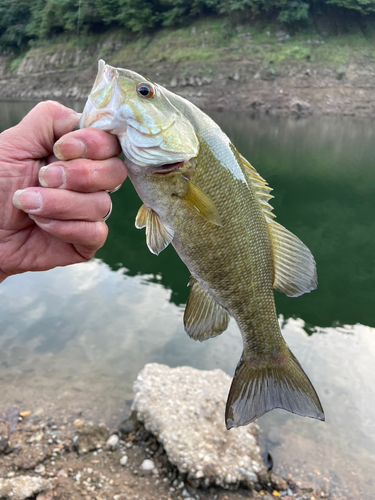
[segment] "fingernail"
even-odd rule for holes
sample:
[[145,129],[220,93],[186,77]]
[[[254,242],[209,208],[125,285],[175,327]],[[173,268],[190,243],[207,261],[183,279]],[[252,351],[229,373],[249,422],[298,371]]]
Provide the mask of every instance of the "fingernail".
[[42,204],[42,198],[39,192],[35,191],[31,191],[28,189],[23,190],[17,190],[14,194],[13,199],[13,203],[15,207],[19,209],[28,211],[29,210],[37,210],[41,208]]
[[86,154],[87,150],[86,144],[82,141],[78,139],[69,138],[68,140],[63,137],[56,142],[54,146],[54,153],[57,158],[61,160],[67,160],[80,158],[84,158]]
[[39,180],[40,184],[44,187],[55,188],[61,188],[65,186],[66,180],[66,174],[65,169],[59,166],[53,165],[47,165],[49,166],[42,167],[39,172]]

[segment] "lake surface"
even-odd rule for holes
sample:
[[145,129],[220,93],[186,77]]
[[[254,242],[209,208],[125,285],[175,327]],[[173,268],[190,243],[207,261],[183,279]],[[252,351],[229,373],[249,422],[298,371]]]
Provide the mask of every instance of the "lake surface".
[[[319,285],[317,291],[292,300],[275,292],[276,303],[285,338],[311,379],[321,399],[326,415],[326,423],[302,418],[277,409],[259,419],[261,446],[272,454],[277,472],[287,474],[348,499],[373,499],[373,479],[375,472],[375,320],[374,294],[375,276],[375,122],[350,118],[312,118],[300,120],[274,117],[258,118],[227,113],[212,113],[213,117],[274,190],[272,203],[278,221],[297,235],[311,250],[317,262]],[[132,382],[145,363],[156,362],[172,366],[189,365],[201,369],[221,368],[232,376],[242,350],[241,336],[233,319],[223,335],[202,344],[189,339],[183,329],[182,319],[189,273],[170,246],[156,258],[146,247],[144,230],[135,230],[134,219],[141,204],[130,183],[126,182],[119,192],[112,195],[114,208],[108,223],[110,231],[107,243],[92,262],[41,273],[29,273],[7,279],[0,287],[0,374],[2,397],[0,412],[4,412],[7,404],[15,404],[24,409],[57,404],[90,411],[93,418],[111,423],[122,417],[125,401],[132,399]],[[32,107],[32,103],[2,103],[1,129],[14,125]]]

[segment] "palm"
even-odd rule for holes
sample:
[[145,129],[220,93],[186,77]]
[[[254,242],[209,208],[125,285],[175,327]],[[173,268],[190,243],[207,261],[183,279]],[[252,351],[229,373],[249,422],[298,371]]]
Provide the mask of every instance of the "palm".
[[[114,156],[119,153],[119,144],[115,137],[102,131],[88,128],[71,132],[78,121],[78,115],[68,108],[53,102],[45,102],[36,106],[19,125],[2,133],[0,140],[0,282],[10,275],[28,271],[40,271],[89,260],[104,243],[108,230],[103,218],[110,209],[111,201],[106,191],[113,189],[125,180],[126,168],[123,162]],[[50,185],[46,176],[41,181],[41,171],[44,177],[48,170],[62,172],[63,184]],[[42,202],[38,207],[30,205],[29,194],[36,194]],[[53,146],[59,143],[57,157],[53,155]]]
[[12,198],[15,191],[31,186],[38,186],[38,173],[41,167],[45,165],[45,161],[37,161],[29,159],[20,164],[7,162],[0,164],[0,184],[5,195],[4,204],[6,208],[0,215],[0,248],[1,262],[7,263],[0,268],[7,275],[28,271],[40,271],[87,260],[87,257],[82,256],[72,244],[63,242],[57,237],[46,232],[34,223],[26,213],[15,208],[12,203]]

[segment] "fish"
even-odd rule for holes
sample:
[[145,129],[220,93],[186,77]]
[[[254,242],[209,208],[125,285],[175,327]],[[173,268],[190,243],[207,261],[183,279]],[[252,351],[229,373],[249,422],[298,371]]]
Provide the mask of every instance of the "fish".
[[301,240],[274,220],[273,210],[270,204],[272,189],[250,163],[240,154],[227,136],[213,120],[189,101],[131,70],[113,67],[100,60],[96,79],[83,111],[79,126],[97,128],[116,135],[122,147],[130,179],[143,203],[137,214],[135,224],[138,229],[145,228],[146,242],[151,252],[157,255],[171,244],[190,272],[190,290],[183,319],[186,332],[193,340],[204,341],[222,334],[227,328],[230,317],[235,318],[243,339],[243,352],[236,368],[229,392],[225,412],[226,429],[246,425],[275,408],[281,408],[298,415],[324,420],[324,411],[314,387],[282,336],[274,301],[274,288],[292,298],[317,288],[316,263],[310,251]]

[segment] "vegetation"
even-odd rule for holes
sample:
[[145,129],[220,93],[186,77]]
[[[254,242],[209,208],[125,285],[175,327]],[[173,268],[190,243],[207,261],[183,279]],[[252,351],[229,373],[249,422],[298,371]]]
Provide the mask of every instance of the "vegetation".
[[293,28],[309,23],[313,15],[330,12],[338,17],[339,21],[349,14],[362,19],[375,13],[375,0],[0,0],[0,49],[3,53],[24,49],[31,43],[46,40],[61,33],[76,34],[100,33],[112,28],[119,28],[131,33],[137,33],[164,27],[175,27],[185,23],[194,18],[216,15],[237,19],[276,18],[278,22]]

